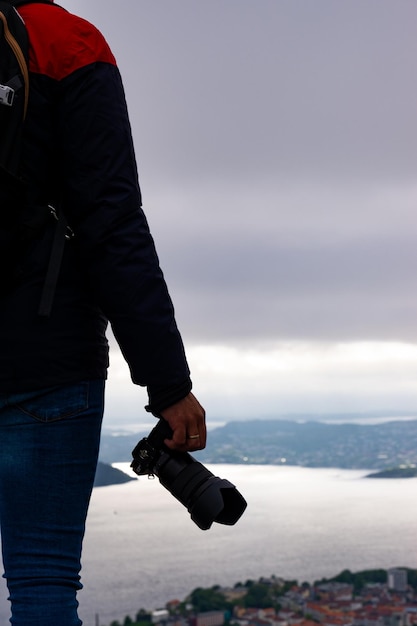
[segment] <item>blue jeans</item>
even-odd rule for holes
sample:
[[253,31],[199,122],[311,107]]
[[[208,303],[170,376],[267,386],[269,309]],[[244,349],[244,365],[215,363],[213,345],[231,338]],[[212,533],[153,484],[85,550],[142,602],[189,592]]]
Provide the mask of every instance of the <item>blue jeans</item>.
[[104,381],[90,381],[23,394],[0,394],[0,516],[3,562],[12,608],[11,624],[15,626],[80,626],[82,622],[78,619],[76,593],[80,587],[81,552],[86,517],[96,469],[104,404]]

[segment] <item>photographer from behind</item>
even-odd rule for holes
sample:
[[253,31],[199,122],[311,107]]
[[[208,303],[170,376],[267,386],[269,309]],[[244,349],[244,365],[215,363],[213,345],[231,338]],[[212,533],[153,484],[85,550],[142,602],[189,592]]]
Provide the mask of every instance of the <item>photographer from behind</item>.
[[170,449],[184,452],[202,449],[206,443],[205,411],[192,393],[190,374],[172,304],[142,207],[134,150],[122,82],[112,53],[100,32],[94,26],[50,1],[18,5],[29,35],[30,92],[21,157],[21,173],[27,184],[25,211],[30,214],[51,204],[75,235],[66,241],[50,311],[41,312],[39,307],[53,247],[56,221],[52,216],[31,244],[21,250],[18,270],[8,292],[2,294],[0,313],[0,516],[3,562],[10,597],[13,626],[80,626],[76,595],[80,585],[81,553],[86,517],[97,464],[109,351],[105,334],[108,322],[129,366],[133,383],[147,387],[149,398],[147,410],[166,419],[174,434],[165,443]]

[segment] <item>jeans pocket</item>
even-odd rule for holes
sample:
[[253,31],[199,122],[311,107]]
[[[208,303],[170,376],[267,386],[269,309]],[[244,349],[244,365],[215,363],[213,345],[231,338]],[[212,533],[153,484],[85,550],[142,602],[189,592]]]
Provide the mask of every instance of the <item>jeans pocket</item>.
[[65,386],[43,389],[38,392],[16,402],[15,406],[28,415],[39,421],[46,422],[55,421],[75,416],[88,408],[89,398],[89,382],[85,381]]

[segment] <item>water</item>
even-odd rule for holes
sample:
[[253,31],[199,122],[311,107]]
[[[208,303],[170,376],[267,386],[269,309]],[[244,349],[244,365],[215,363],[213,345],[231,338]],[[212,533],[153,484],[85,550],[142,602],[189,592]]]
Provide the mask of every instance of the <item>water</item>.
[[[176,598],[181,600],[197,586],[228,585],[273,574],[289,579],[313,581],[321,577],[335,575],[345,568],[355,571],[368,568],[403,566],[417,568],[417,479],[378,480],[362,478],[368,472],[331,469],[312,469],[292,467],[223,465],[209,467],[214,473],[235,483],[248,501],[248,509],[236,526],[226,527],[215,524],[209,531],[201,531],[191,520],[186,510],[156,481],[143,478],[133,483],[96,489],[92,498],[85,541],[83,564],[83,581],[85,588],[79,595],[81,616],[85,626],[95,626],[95,613],[100,615],[100,626],[107,626],[114,619],[122,620],[127,613],[133,617],[141,607],[151,609],[163,606],[169,600]],[[9,616],[5,590],[0,598],[0,624],[6,624]]]

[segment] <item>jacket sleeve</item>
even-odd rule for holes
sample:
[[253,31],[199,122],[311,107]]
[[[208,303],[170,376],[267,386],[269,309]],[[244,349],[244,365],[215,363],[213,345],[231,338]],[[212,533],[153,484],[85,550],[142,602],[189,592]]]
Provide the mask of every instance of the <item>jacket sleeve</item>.
[[156,412],[187,395],[191,387],[188,367],[181,338],[175,322],[173,307],[161,269],[146,219],[141,207],[141,198],[130,126],[122,83],[117,67],[109,63],[96,62],[77,70],[59,82],[57,123],[61,186],[63,193],[63,210],[75,234],[76,243],[101,309],[110,322],[115,336],[130,368],[132,379],[135,383],[148,387],[151,411]]

